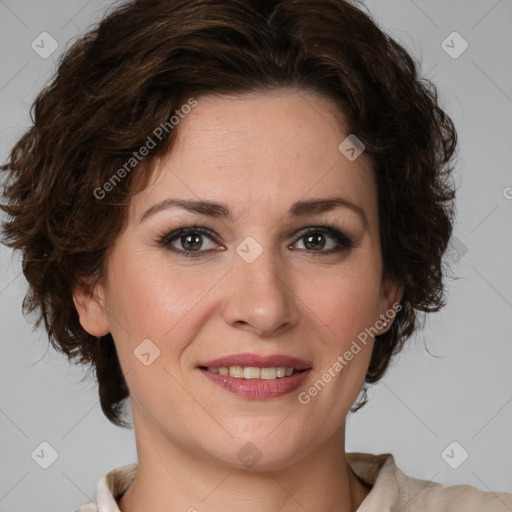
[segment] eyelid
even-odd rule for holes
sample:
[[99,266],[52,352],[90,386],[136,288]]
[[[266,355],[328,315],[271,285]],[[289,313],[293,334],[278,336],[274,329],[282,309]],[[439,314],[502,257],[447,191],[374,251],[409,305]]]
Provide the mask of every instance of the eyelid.
[[[288,246],[297,244],[303,237],[309,233],[321,233],[326,234],[337,242],[337,247],[333,249],[316,251],[299,249],[314,256],[327,255],[344,251],[354,248],[356,245],[353,239],[347,235],[335,222],[325,222],[320,225],[314,225],[303,228],[289,236],[294,238]],[[190,234],[200,234],[209,238],[216,244],[221,245],[217,238],[219,238],[214,231],[194,223],[195,224],[183,224],[170,231],[165,231],[161,233],[157,241],[162,247],[176,254],[183,254],[187,257],[197,257],[211,253],[214,251],[224,250],[226,248],[194,251],[187,251],[170,246],[171,244],[183,236]]]
[[343,230],[334,223],[327,222],[323,224],[315,226],[308,227],[301,230],[294,234],[297,242],[299,240],[307,234],[311,232],[316,233],[314,232],[322,233],[326,234],[339,241],[344,247],[351,248],[355,246],[353,238],[347,235],[344,230]]
[[217,238],[213,231],[209,229],[195,224],[191,225],[187,224],[182,227],[179,226],[171,231],[165,231],[158,236],[159,241],[163,244],[170,244],[172,240],[180,236],[184,236],[190,233],[199,233],[203,235],[207,236],[217,243]]

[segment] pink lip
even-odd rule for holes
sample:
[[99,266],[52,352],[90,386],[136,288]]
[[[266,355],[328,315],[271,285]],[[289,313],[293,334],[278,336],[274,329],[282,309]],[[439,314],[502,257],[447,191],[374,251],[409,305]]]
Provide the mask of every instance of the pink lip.
[[[204,375],[214,383],[226,390],[231,392],[243,398],[257,400],[276,398],[296,390],[304,381],[311,371],[311,363],[297,358],[283,355],[276,355],[263,357],[253,354],[236,354],[212,360],[198,364],[198,367]],[[291,367],[301,372],[290,376],[272,380],[256,379],[243,379],[230,376],[211,373],[206,368],[230,367],[232,366],[255,367]]]
[[309,369],[288,377],[279,378],[274,380],[251,379],[247,379],[236,378],[229,375],[223,375],[211,373],[207,370],[200,370],[204,375],[213,382],[223,388],[243,398],[256,400],[269,399],[282,396],[295,390],[304,382],[310,371]]
[[311,363],[294,357],[283,355],[261,356],[248,353],[246,354],[236,354],[204,362],[199,363],[197,367],[228,367],[232,366],[255,367],[263,368],[264,367],[291,367],[297,370],[305,370],[311,368]]

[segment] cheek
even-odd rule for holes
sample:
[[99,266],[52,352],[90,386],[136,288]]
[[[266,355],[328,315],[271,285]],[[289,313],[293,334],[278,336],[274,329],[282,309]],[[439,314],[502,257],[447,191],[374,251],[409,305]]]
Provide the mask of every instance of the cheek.
[[335,344],[344,344],[356,338],[365,329],[373,325],[378,318],[380,283],[380,276],[373,265],[347,265],[345,268],[332,269],[328,272],[320,271],[309,277],[308,282],[313,282],[314,286],[304,284],[298,294],[312,313],[311,318],[318,320],[317,324],[325,326],[323,330]]
[[[165,266],[158,262],[156,258],[150,258],[142,254],[121,258],[113,258],[111,266],[114,270],[109,274],[109,310],[118,314],[120,323],[122,320],[127,331],[133,336],[154,337],[159,339],[190,311],[201,292],[200,282],[190,275],[183,275],[183,272],[168,271]],[[195,286],[190,286],[193,281]]]
[[[151,352],[151,358],[156,357],[150,368],[154,370],[161,367],[173,368],[173,372],[180,372],[180,360],[189,344],[200,335],[200,331],[209,316],[215,314],[215,304],[209,299],[221,275],[215,272],[202,273],[198,267],[189,266],[183,268],[171,267],[165,257],[149,257],[147,253],[130,254],[120,252],[111,259],[108,285],[107,306],[110,317],[110,327],[124,372],[127,374],[132,370],[131,378],[146,370],[135,356],[139,353]],[[165,374],[159,377],[165,380],[169,375]]]

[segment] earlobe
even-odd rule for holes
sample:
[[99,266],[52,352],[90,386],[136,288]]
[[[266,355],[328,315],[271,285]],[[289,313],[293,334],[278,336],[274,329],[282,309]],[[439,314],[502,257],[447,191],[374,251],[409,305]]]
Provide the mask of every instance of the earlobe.
[[380,310],[379,331],[380,329],[379,335],[384,334],[391,326],[398,312],[400,311],[401,307],[400,303],[403,295],[403,285],[402,285],[394,280],[386,279],[383,283],[381,289],[381,305]]
[[80,285],[73,291],[73,300],[80,319],[80,323],[84,329],[90,334],[97,337],[103,336],[111,332],[108,323],[104,303],[104,294],[103,289],[100,284],[91,289],[85,285]]

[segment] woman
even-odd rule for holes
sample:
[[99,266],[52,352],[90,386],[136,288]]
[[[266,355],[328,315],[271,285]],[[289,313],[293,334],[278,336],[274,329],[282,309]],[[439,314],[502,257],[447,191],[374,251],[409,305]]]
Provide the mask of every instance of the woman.
[[417,325],[419,312],[437,311],[445,304],[442,259],[452,232],[454,192],[450,177],[457,136],[451,120],[438,105],[435,87],[418,77],[409,54],[361,11],[345,1],[139,0],[121,5],[67,52],[52,83],[35,101],[33,126],[15,146],[6,165],[4,243],[23,252],[23,269],[30,287],[25,310],[38,312],[56,349],[96,370],[102,409],[110,422],[123,427],[122,404],[130,397],[139,463],[119,468],[100,478],[97,501],[79,509],[114,512],[263,510],[270,511],[500,510],[512,509],[512,496],[464,486],[446,487],[405,476],[390,455],[345,453],[345,418],[367,384],[377,382]]

